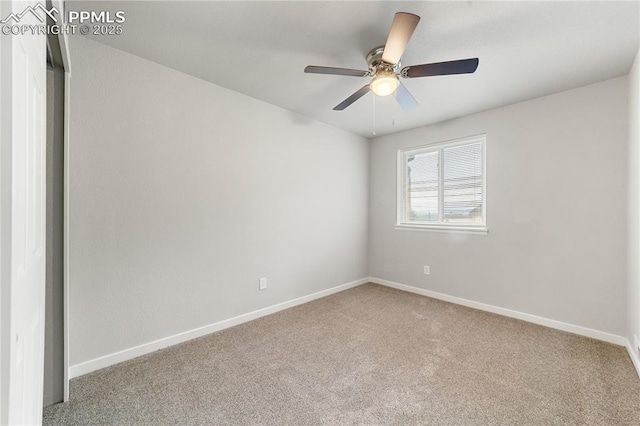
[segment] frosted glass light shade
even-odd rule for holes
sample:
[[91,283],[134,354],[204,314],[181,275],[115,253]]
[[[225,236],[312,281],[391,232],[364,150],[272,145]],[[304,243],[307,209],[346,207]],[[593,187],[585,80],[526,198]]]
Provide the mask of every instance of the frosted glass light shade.
[[372,90],[376,95],[381,96],[387,96],[393,93],[396,89],[399,83],[398,77],[395,73],[388,71],[381,71],[374,77],[370,84]]

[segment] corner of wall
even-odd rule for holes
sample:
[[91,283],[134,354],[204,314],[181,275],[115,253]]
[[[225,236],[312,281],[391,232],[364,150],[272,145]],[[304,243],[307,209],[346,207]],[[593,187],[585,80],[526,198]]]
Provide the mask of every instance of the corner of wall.
[[628,121],[629,125],[628,138],[628,216],[627,220],[628,226],[628,233],[627,254],[628,258],[627,279],[627,298],[628,302],[627,309],[627,349],[640,377],[640,118],[640,108],[639,104],[640,94],[640,49],[637,54],[632,67],[628,76]]

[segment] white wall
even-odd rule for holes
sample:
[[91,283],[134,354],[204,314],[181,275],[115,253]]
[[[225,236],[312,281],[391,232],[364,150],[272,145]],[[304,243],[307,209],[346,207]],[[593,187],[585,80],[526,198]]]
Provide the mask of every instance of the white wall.
[[[640,254],[640,210],[639,206],[640,194],[640,120],[640,108],[639,104],[640,92],[640,50],[628,77],[629,91],[629,135],[628,200],[628,294],[627,298],[628,304],[628,332],[627,336],[636,354],[639,355],[636,339],[640,339],[640,276],[639,272]],[[640,375],[640,366],[637,367]]]
[[[592,85],[434,125],[374,139],[370,148],[369,263],[370,276],[618,335],[624,335],[626,326],[627,138],[627,79],[622,77]],[[394,230],[396,218],[396,151],[400,149],[472,135],[487,133],[487,207],[489,235],[476,235]],[[431,276],[423,275],[423,265],[431,265]]]
[[[71,50],[73,69],[70,100],[70,256],[70,366],[358,279],[367,277],[368,140],[295,114],[81,37],[72,37]],[[258,292],[258,277],[269,278],[269,289]]]

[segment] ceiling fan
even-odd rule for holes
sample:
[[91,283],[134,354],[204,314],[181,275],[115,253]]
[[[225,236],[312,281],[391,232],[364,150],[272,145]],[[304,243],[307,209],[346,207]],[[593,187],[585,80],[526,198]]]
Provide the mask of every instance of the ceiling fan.
[[340,111],[345,109],[371,90],[378,96],[388,96],[395,92],[395,98],[403,109],[409,110],[414,108],[419,104],[399,80],[399,76],[406,78],[414,78],[432,76],[471,73],[475,72],[479,62],[478,58],[474,58],[401,67],[401,57],[420,19],[417,15],[398,11],[395,16],[385,45],[374,48],[367,54],[366,59],[369,66],[368,70],[362,70],[308,65],[305,69],[304,73],[328,74],[361,77],[372,77],[371,81],[332,109]]

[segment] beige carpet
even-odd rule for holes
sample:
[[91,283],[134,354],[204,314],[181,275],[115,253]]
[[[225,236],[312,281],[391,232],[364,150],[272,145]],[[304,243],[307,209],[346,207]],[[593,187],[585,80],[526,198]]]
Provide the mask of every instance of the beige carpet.
[[44,409],[44,424],[120,424],[339,425],[347,424],[512,425],[640,425],[640,382],[625,348],[511,319],[372,284],[368,284],[74,379],[71,383],[71,402]]

